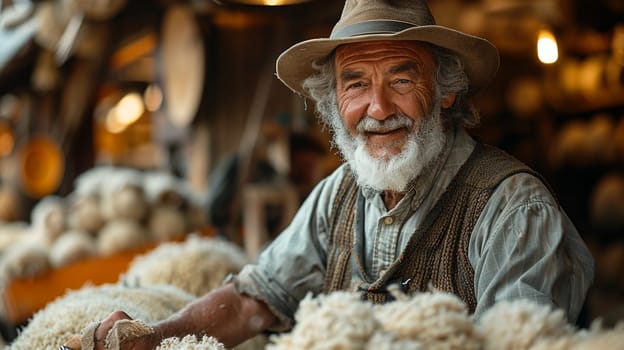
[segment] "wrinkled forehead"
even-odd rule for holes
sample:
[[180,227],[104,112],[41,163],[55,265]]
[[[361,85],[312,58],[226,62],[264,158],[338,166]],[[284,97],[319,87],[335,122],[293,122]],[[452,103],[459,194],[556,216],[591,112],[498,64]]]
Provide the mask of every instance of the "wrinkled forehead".
[[361,62],[377,62],[383,59],[410,60],[425,63],[433,63],[434,59],[432,45],[425,42],[409,40],[387,40],[385,41],[371,41],[343,44],[336,48],[335,55],[335,59],[336,67],[344,67],[350,64]]

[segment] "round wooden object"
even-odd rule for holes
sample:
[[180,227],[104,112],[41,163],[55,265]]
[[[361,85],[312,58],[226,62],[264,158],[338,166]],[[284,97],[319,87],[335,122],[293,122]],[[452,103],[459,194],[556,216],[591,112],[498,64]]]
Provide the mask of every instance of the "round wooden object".
[[19,169],[21,185],[26,193],[31,196],[36,198],[40,198],[53,193],[57,189],[61,182],[64,172],[64,157],[61,149],[57,142],[46,136],[35,136],[28,140],[20,150],[19,157]]
[[202,95],[205,65],[204,46],[199,28],[193,12],[190,7],[182,5],[174,5],[167,10],[164,17],[162,29],[162,65],[161,70],[166,113],[173,126],[184,127],[188,126],[196,115]]

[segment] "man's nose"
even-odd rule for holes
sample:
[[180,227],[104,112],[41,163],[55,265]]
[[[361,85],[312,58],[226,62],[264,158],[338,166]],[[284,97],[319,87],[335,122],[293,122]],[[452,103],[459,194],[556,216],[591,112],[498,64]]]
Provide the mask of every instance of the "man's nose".
[[368,115],[378,120],[384,120],[396,112],[393,104],[391,98],[391,89],[387,87],[382,84],[378,84],[373,86],[370,92],[370,99],[367,112],[368,112]]

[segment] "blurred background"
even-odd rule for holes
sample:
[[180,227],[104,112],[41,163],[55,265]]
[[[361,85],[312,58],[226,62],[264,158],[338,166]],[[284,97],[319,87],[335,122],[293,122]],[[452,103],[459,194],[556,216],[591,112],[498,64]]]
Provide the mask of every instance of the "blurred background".
[[[310,38],[327,36],[342,10],[343,1],[327,0],[132,0],[0,0],[0,258],[8,256],[25,237],[44,236],[48,248],[66,231],[85,230],[93,237],[101,236],[106,223],[121,218],[134,220],[135,226],[115,226],[119,236],[132,237],[114,247],[101,243],[92,257],[110,255],[194,231],[225,237],[241,245],[252,258],[286,224],[313,184],[341,163],[329,144],[329,135],[316,122],[313,106],[288,90],[274,76],[276,56],[295,42]],[[491,40],[501,52],[501,67],[492,85],[474,100],[482,116],[482,125],[470,132],[485,142],[503,148],[543,174],[557,192],[558,199],[594,253],[598,273],[588,301],[586,319],[604,318],[607,323],[624,318],[624,2],[619,0],[429,0],[436,22]],[[81,260],[73,257],[43,269],[0,267],[4,287],[21,278],[37,283],[36,276]],[[21,296],[4,297],[4,338],[14,337],[13,326],[25,322],[28,312],[14,315]],[[96,198],[96,224],[78,225],[85,200]],[[179,216],[163,222],[150,221],[164,217],[162,206],[172,207]],[[61,207],[56,229],[52,223],[53,198]],[[137,226],[146,233],[138,237],[129,231]]]

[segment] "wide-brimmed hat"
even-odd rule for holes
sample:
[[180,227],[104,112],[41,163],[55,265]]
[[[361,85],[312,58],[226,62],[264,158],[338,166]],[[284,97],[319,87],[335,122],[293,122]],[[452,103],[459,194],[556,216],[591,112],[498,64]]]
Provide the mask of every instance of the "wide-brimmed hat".
[[425,0],[346,0],[341,16],[333,29],[329,38],[310,39],[296,44],[285,51],[278,57],[276,64],[277,77],[288,87],[299,94],[307,95],[301,86],[304,80],[318,71],[313,67],[313,62],[319,62],[328,57],[337,46],[344,44],[380,40],[413,40],[427,42],[454,51],[462,60],[470,82],[468,94],[474,94],[488,84],[497,72],[499,64],[499,55],[495,46],[485,39],[464,33],[454,29],[436,24]]

